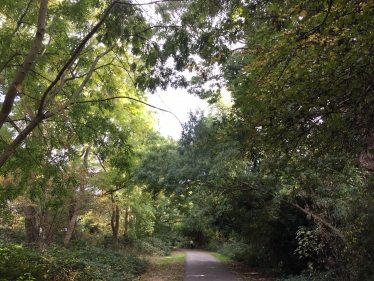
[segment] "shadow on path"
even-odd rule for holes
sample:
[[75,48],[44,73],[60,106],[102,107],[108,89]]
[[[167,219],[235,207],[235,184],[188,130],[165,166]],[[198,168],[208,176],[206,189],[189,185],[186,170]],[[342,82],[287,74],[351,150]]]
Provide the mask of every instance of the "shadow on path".
[[182,249],[186,254],[186,268],[184,281],[197,281],[195,280],[204,281],[242,281],[242,279],[235,274],[231,272],[229,268],[225,265],[212,256],[204,252],[197,250],[190,250]]

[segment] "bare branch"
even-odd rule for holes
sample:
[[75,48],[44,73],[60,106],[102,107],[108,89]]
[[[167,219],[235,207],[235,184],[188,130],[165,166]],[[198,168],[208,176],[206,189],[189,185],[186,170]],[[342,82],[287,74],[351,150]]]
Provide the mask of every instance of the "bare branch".
[[[113,1],[106,10],[100,20],[82,40],[69,59],[65,64],[60,70],[55,79],[48,87],[44,92],[42,96],[40,105],[38,110],[38,114],[42,114],[43,111],[46,105],[46,98],[49,93],[58,82],[63,76],[65,71],[72,65],[82,51],[86,44],[94,35],[99,29],[102,25],[108,16],[111,14],[112,10],[117,4],[134,6],[138,6],[154,4],[166,2],[186,2],[182,0],[181,1],[171,0],[163,0],[161,1],[156,1],[143,4],[136,4],[120,1]],[[148,29],[146,29],[141,32],[144,32]]]
[[84,103],[96,103],[110,100],[117,99],[128,99],[133,100],[137,102],[141,103],[145,105],[156,109],[161,111],[173,114],[173,113],[167,110],[160,108],[157,107],[140,100],[132,97],[126,96],[114,96],[116,97],[104,98],[106,99],[91,100],[81,101],[77,101],[70,103],[71,105],[75,104]]
[[99,162],[100,166],[102,167],[105,172],[107,172],[106,168],[105,168],[104,164],[101,159],[98,155],[97,153],[93,152],[92,152],[96,157]]
[[21,54],[16,53],[12,55],[9,57],[9,58],[4,64],[1,68],[0,71],[0,73],[3,72],[3,71],[9,63],[15,56],[20,55]]

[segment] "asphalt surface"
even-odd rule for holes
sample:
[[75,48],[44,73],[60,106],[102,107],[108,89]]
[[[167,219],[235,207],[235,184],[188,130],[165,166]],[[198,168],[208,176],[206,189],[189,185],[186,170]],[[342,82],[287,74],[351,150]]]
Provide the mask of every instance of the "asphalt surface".
[[186,262],[186,270],[185,274],[184,281],[221,281],[241,281],[244,280],[236,276],[236,274],[232,273],[228,267],[212,256],[204,252],[197,250],[183,250],[187,253]]

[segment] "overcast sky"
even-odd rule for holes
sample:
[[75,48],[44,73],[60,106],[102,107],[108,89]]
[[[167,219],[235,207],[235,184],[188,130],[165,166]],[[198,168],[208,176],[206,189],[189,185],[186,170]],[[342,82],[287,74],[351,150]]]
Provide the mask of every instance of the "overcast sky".
[[208,110],[208,103],[192,95],[188,94],[186,90],[177,89],[177,90],[171,89],[167,91],[159,91],[154,94],[148,94],[148,103],[154,106],[164,109],[169,110],[174,113],[177,117],[173,116],[172,114],[156,110],[156,116],[159,120],[159,124],[155,127],[163,136],[167,137],[169,136],[176,140],[180,138],[182,130],[181,125],[177,119],[177,118],[183,123],[188,120],[188,112],[190,111],[194,112],[198,109],[203,109],[206,113]]

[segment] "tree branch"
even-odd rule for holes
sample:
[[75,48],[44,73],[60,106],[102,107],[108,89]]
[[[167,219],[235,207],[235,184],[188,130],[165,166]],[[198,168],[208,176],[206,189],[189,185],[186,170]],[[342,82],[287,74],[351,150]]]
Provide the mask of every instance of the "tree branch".
[[[118,45],[119,41],[118,39],[117,42],[111,46],[106,50],[97,56],[93,63],[92,63],[91,67],[84,80],[79,87],[72,96],[71,96],[69,100],[64,103],[63,105],[56,108],[52,111],[46,113],[46,118],[48,118],[53,115],[62,110],[71,104],[73,104],[71,100],[75,100],[79,95],[82,91],[90,79],[96,68],[96,66],[100,59],[110,52],[111,51]],[[65,74],[63,74],[61,83],[62,85],[65,81]],[[46,104],[45,100],[40,102],[40,106],[42,106],[42,104]],[[57,95],[58,92],[55,92],[53,96]],[[58,88],[58,89],[62,88],[61,84]],[[41,109],[42,108],[39,108],[39,113]],[[43,108],[44,110],[44,105]]]
[[173,113],[169,111],[152,105],[135,98],[127,96],[114,96],[116,97],[104,98],[106,99],[91,100],[81,101],[77,101],[70,103],[70,105],[82,103],[96,103],[110,100],[117,99],[128,99],[133,100],[137,102],[141,103],[145,105],[156,109],[162,111],[169,113]]
[[106,19],[110,14],[115,5],[119,3],[119,1],[113,1],[109,6],[104,13],[104,14],[100,20],[83,39],[63,67],[62,67],[54,80],[47,88],[44,92],[41,99],[40,105],[38,110],[38,114],[42,114],[43,111],[46,105],[46,98],[49,93],[63,76],[65,72],[74,62],[82,51],[86,44],[94,35],[99,29]]
[[8,117],[12,109],[18,90],[17,90],[25,78],[29,70],[33,64],[38,53],[42,45],[42,42],[45,34],[46,24],[46,17],[48,0],[41,0],[39,11],[38,20],[38,25],[34,41],[28,53],[10,86],[7,92],[2,106],[0,112],[0,130],[8,118]]
[[120,1],[113,1],[108,7],[100,20],[82,40],[69,59],[65,64],[60,70],[55,79],[48,87],[44,92],[42,96],[40,105],[38,110],[38,114],[42,114],[43,111],[46,105],[46,98],[49,93],[63,76],[65,71],[72,65],[82,51],[86,44],[94,35],[99,29],[102,25],[108,16],[111,14],[112,10],[117,4],[134,6],[138,6],[154,4],[166,2],[186,2],[183,0],[164,0],[160,1],[156,1],[143,4],[136,4]]
[[345,237],[340,230],[335,227],[331,224],[317,215],[301,207],[297,204],[292,203],[287,201],[283,199],[281,199],[281,202],[283,202],[289,205],[294,207],[304,213],[310,216],[315,220],[321,223],[328,228],[339,237],[343,240],[344,243],[347,243],[347,241]]
[[330,14],[331,9],[333,2],[332,0],[329,0],[328,7],[328,9],[324,18],[322,22],[319,24],[315,26],[309,30],[303,33],[300,37],[295,40],[298,41],[299,41],[306,38],[310,35],[316,30],[320,27],[325,24],[329,14]]
[[0,168],[5,164],[8,158],[12,155],[15,150],[26,138],[45,118],[45,116],[43,115],[38,115],[28,124],[26,128],[22,130],[9,146],[7,148],[0,157]]
[[[21,26],[22,22],[28,11],[31,3],[34,0],[30,0],[27,4],[24,11],[17,22],[17,25],[15,29],[12,33],[12,39],[18,31],[20,26]],[[10,43],[9,41],[8,43]]]

